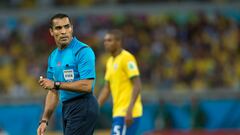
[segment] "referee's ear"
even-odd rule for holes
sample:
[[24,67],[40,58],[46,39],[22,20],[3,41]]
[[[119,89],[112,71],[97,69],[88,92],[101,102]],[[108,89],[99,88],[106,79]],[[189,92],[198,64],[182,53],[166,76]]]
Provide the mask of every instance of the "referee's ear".
[[50,26],[49,31],[51,36],[53,36],[53,31],[51,27]]

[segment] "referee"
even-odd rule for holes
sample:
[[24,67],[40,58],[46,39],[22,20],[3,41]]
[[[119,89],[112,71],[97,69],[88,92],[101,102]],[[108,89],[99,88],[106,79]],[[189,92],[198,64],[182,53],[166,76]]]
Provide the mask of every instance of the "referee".
[[51,54],[48,59],[47,78],[40,77],[39,83],[41,87],[49,91],[48,92],[45,102],[45,106],[42,118],[39,123],[39,126],[37,130],[37,135],[44,135],[50,118],[57,105],[59,100],[63,103],[62,112],[63,125],[63,129],[64,135],[92,135],[96,124],[98,113],[98,104],[96,99],[93,95],[93,91],[95,83],[95,57],[94,53],[91,48],[87,45],[81,42],[75,37],[73,37],[73,27],[71,22],[69,18],[66,14],[56,14],[51,18],[50,22],[50,26],[49,30],[51,35],[54,39],[57,47]]

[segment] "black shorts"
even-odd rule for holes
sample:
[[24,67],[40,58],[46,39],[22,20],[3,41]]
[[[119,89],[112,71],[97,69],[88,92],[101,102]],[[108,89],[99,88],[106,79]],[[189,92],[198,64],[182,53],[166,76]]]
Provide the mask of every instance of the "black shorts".
[[98,114],[99,112],[98,103],[95,97],[90,93],[91,94],[86,94],[63,102],[62,114],[63,120],[63,129],[64,135],[92,135],[94,131],[95,126],[97,121]]

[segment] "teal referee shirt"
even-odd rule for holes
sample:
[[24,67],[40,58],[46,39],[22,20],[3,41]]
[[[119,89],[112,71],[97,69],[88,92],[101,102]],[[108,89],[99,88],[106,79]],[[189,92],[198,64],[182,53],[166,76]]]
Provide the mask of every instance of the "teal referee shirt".
[[[61,50],[57,48],[52,52],[48,59],[48,61],[47,78],[53,80],[53,81],[66,82],[71,82],[79,80],[91,79],[95,79],[92,87],[92,93],[94,89],[96,75],[95,70],[95,56],[93,50],[87,45],[81,42],[75,37],[74,37],[68,46],[62,50]],[[62,102],[83,94],[84,93],[66,91],[62,89],[59,90],[60,94],[60,99]]]

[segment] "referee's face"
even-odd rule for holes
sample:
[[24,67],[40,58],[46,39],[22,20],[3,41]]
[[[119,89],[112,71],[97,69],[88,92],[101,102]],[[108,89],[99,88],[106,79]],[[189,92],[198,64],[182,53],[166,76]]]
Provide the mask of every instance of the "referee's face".
[[114,35],[108,34],[106,34],[104,38],[104,44],[106,51],[111,52],[109,53],[114,53],[117,49],[117,41],[114,37]]
[[53,36],[58,47],[62,49],[66,47],[71,41],[72,39],[73,29],[72,25],[69,20],[70,19],[66,17],[64,18],[57,18],[52,21],[52,28],[50,28],[50,34]]

